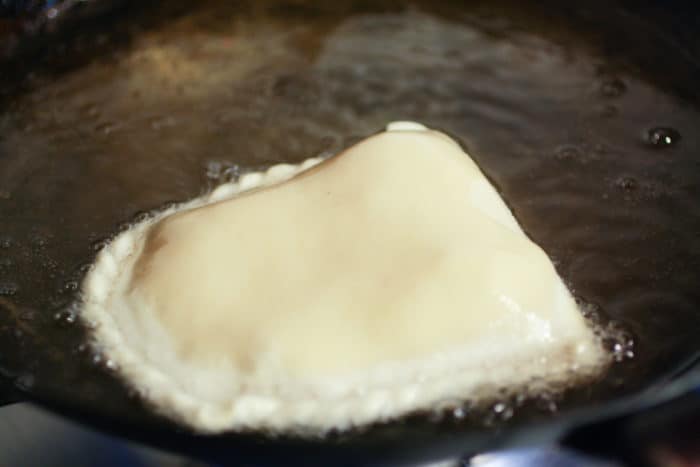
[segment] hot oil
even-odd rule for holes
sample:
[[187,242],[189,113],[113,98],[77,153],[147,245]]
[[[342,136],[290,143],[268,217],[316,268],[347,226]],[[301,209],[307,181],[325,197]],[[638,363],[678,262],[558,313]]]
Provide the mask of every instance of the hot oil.
[[[546,417],[584,403],[595,403],[636,391],[664,378],[670,368],[697,349],[700,259],[700,205],[697,126],[700,120],[697,102],[675,91],[690,89],[691,71],[660,81],[601,45],[609,38],[564,13],[551,22],[551,12],[504,2],[465,9],[448,3],[398,6],[392,4],[315,6],[300,2],[228,6],[202,1],[197,6],[167,14],[146,10],[136,17],[118,17],[106,30],[94,56],[88,37],[53,45],[19,94],[6,103],[0,119],[0,225],[0,368],[19,379],[32,375],[31,391],[42,397],[79,402],[97,413],[127,415],[142,422],[156,419],[148,411],[124,410],[140,406],[104,363],[84,350],[85,330],[75,320],[76,287],[104,241],[153,210],[200,195],[217,184],[251,170],[335,152],[397,120],[416,120],[456,136],[499,189],[530,237],[546,250],[576,297],[593,308],[611,354],[621,356],[601,378],[561,393],[542,390],[539,395],[508,394],[487,407],[453,406],[451,427],[512,423]],[[650,56],[668,56],[666,49],[648,50]],[[55,67],[78,55],[73,66]]]

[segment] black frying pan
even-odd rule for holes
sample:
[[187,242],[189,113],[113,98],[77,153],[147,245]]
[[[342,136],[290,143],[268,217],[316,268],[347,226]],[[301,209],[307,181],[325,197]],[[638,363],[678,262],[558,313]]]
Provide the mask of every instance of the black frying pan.
[[[450,457],[499,446],[568,436],[572,444],[591,448],[600,433],[622,433],[626,421],[691,390],[696,382],[693,369],[700,347],[700,241],[700,137],[698,9],[692,5],[643,3],[631,8],[607,2],[578,4],[499,2],[308,2],[304,1],[124,3],[103,1],[94,18],[80,1],[77,7],[39,13],[45,22],[6,20],[0,23],[5,38],[25,34],[22,42],[5,41],[0,103],[0,370],[5,385],[4,400],[31,400],[113,432],[220,462],[307,464],[401,463]],[[88,333],[77,317],[78,284],[103,242],[145,212],[193,197],[243,171],[339,150],[394,119],[414,119],[456,135],[499,188],[529,235],[547,251],[576,295],[603,326],[619,330],[607,344],[619,361],[597,381],[559,393],[496,399],[500,407],[465,407],[440,417],[416,414],[403,420],[315,440],[270,437],[256,432],[200,437],[156,415],[118,379],[109,362],[86,346]],[[689,394],[676,402],[697,409],[697,398]]]

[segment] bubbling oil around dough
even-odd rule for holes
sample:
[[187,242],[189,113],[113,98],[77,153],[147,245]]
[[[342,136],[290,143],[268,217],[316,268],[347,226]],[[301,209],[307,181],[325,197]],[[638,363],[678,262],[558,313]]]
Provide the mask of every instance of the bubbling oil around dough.
[[247,428],[286,431],[302,429],[321,432],[388,420],[418,410],[428,410],[448,400],[487,399],[498,388],[523,387],[537,379],[551,386],[597,374],[607,360],[597,336],[585,320],[546,254],[525,235],[502,199],[467,154],[448,136],[412,122],[398,122],[326,162],[312,158],[299,165],[280,165],[221,186],[209,195],[170,209],[123,232],[103,250],[83,286],[85,319],[96,322],[95,340],[130,384],[144,391],[156,409],[199,430],[209,432]]

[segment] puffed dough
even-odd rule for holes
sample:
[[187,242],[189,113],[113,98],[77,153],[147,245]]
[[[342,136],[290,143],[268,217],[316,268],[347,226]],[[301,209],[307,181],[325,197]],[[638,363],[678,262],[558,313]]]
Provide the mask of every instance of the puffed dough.
[[391,419],[417,410],[430,409],[448,401],[487,398],[500,388],[519,388],[536,379],[556,384],[596,373],[605,359],[600,345],[544,251],[526,236],[502,199],[470,157],[449,136],[412,122],[397,122],[329,160],[310,159],[299,165],[277,165],[262,173],[249,173],[203,197],[167,210],[119,235],[102,251],[83,285],[83,318],[94,325],[95,344],[118,366],[118,372],[161,412],[203,432],[245,429],[319,432]]

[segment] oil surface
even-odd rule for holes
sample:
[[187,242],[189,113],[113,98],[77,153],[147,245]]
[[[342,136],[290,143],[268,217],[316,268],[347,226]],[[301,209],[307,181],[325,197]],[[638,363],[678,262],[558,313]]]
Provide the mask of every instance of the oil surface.
[[[700,171],[699,106],[686,91],[693,89],[691,71],[660,80],[602,46],[606,38],[585,28],[587,23],[508,3],[460,8],[447,2],[398,6],[385,2],[364,6],[311,6],[304,2],[272,2],[227,6],[201,1],[185,10],[165,13],[146,9],[128,20],[121,16],[96,36],[80,37],[49,47],[42,62],[28,64],[18,91],[5,101],[0,116],[0,371],[30,395],[103,415],[130,419],[144,426],[161,423],[113,375],[108,364],[85,347],[85,330],[76,321],[77,285],[103,242],[148,211],[197,196],[229,177],[280,162],[296,162],[316,155],[333,153],[397,120],[415,120],[456,136],[499,189],[525,230],[554,260],[560,274],[582,302],[593,304],[604,323],[625,330],[635,346],[622,348],[620,361],[600,380],[555,399],[546,394],[538,400],[497,402],[492,410],[503,423],[514,424],[545,418],[581,404],[599,403],[650,386],[700,348],[696,337],[700,327]],[[464,430],[493,425],[494,419],[467,416],[461,407],[449,423],[427,422],[420,417],[403,423],[419,431]],[[376,428],[390,438],[397,427]],[[667,56],[667,52],[648,50],[649,56]]]

